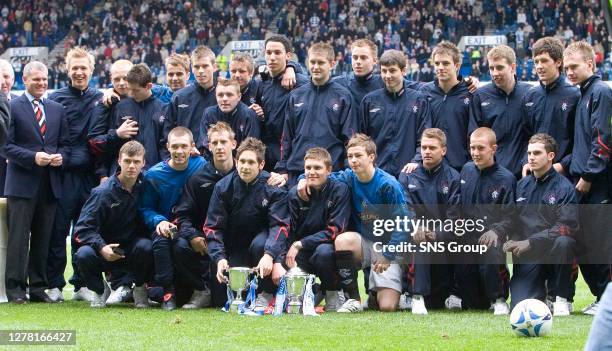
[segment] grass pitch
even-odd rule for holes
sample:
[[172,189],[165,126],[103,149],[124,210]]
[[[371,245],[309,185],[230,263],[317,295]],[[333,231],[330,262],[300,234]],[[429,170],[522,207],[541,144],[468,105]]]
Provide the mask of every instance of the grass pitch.
[[[60,304],[51,305],[30,303],[22,306],[0,303],[0,329],[69,329],[76,330],[76,346],[0,346],[0,349],[30,349],[152,350],[328,350],[332,349],[353,350],[528,350],[532,349],[555,350],[579,350],[584,348],[592,320],[590,316],[583,315],[578,311],[594,300],[581,278],[578,282],[574,316],[554,319],[552,336],[538,338],[515,337],[510,328],[507,316],[494,316],[489,312],[460,312],[432,311],[426,316],[414,316],[409,312],[385,313],[371,312],[349,315],[329,313],[316,317],[308,317],[292,315],[252,317],[227,314],[215,309],[165,312],[157,308],[137,310],[128,305],[96,310],[90,308],[88,303],[67,301]],[[66,298],[70,298],[71,292],[65,292]]]

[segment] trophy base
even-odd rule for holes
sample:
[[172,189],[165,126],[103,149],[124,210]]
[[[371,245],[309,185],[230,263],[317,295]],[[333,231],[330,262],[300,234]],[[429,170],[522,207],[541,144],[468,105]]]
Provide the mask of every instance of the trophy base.
[[299,314],[301,311],[302,304],[298,302],[290,302],[288,305],[287,309],[287,313],[290,314]]
[[234,313],[238,313],[238,306],[244,304],[244,301],[240,300],[234,300],[230,305],[230,312]]

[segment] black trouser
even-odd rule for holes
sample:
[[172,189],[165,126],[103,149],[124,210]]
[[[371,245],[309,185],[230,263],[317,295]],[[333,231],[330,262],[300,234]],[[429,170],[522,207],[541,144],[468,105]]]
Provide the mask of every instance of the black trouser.
[[[458,292],[462,300],[462,307],[467,309],[476,308],[476,309],[489,308],[491,303],[495,302],[499,298],[508,299],[509,273],[506,264],[500,262],[505,262],[505,253],[502,249],[502,245],[498,240],[497,247],[492,246],[483,254],[476,254],[466,255],[466,262],[472,262],[467,264],[459,264],[455,266],[455,275]],[[465,239],[472,241],[471,244],[477,243],[478,238],[474,237]]]
[[184,286],[200,291],[205,290],[207,286],[210,286],[211,274],[211,261],[209,255],[201,255],[197,252],[193,250],[189,242],[184,238],[180,237],[174,242],[173,249],[176,276],[176,280],[180,282],[179,286]]
[[8,299],[25,298],[25,292],[29,281],[30,293],[34,294],[41,293],[48,288],[47,271],[47,257],[49,250],[49,243],[51,235],[51,229],[56,211],[57,203],[51,188],[48,171],[44,169],[44,173],[41,179],[38,191],[33,198],[7,197],[8,234],[5,281]]
[[324,291],[331,290],[329,291],[339,290],[338,281],[337,270],[335,262],[335,252],[334,245],[330,243],[319,244],[314,250],[300,249],[296,258],[296,262],[298,267],[309,273],[314,274],[321,280],[321,289]]
[[[94,179],[93,174],[79,171],[68,171],[63,174],[63,180],[62,184],[63,188],[62,196],[59,201],[53,225],[47,261],[47,274],[49,282],[49,288],[58,288],[62,290],[66,284],[64,273],[67,262],[66,243],[66,237],[70,235],[71,239],[71,257],[76,253],[77,245],[74,240],[71,230],[71,225],[76,224],[80,215],[80,211],[88,198],[94,185]],[[83,285],[73,260],[72,264],[73,268],[73,275],[69,280],[74,287],[76,292]]]
[[149,280],[151,269],[153,264],[152,249],[152,244],[150,240],[146,238],[137,238],[125,248],[125,258],[111,262],[106,261],[102,256],[91,247],[86,245],[79,248],[74,256],[76,265],[81,277],[88,288],[98,294],[103,294],[104,290],[104,286],[102,278],[102,273],[109,270],[112,274],[113,270],[120,269],[124,271],[129,271],[134,277],[136,286],[140,286]]
[[612,276],[610,248],[610,244],[612,241],[612,229],[609,216],[610,211],[607,206],[610,206],[610,187],[612,187],[607,179],[599,179],[592,182],[589,193],[582,195],[580,200],[580,232],[578,236],[579,242],[579,255],[578,260],[581,272],[592,294],[599,300],[603,293]]
[[411,262],[407,271],[408,290],[411,295],[423,295],[427,306],[433,308],[443,308],[445,300],[450,294],[454,283],[454,266],[448,262],[443,262],[442,258],[436,258],[433,265],[431,262],[432,259],[431,254],[417,252],[411,258]]
[[[510,283],[510,289],[512,300],[512,307],[523,300],[532,298],[545,301],[547,294],[551,292],[558,296],[571,300],[572,296],[572,286],[573,282],[572,275],[572,262],[574,258],[575,241],[572,237],[566,236],[561,236],[550,242],[550,247],[543,252],[534,252],[531,258],[527,252],[526,257],[520,258],[513,257],[513,274]],[[529,263],[529,261],[536,262],[542,259],[542,257],[546,257],[546,261],[551,262],[558,262],[558,264]]]
[[[226,253],[229,267],[256,267],[264,253],[265,243],[269,233],[266,231],[258,234],[252,241],[249,247],[239,251],[235,250]],[[211,288],[214,306],[223,306],[227,299],[226,288],[226,284],[219,283],[215,277],[212,281],[213,283]],[[273,294],[276,290],[276,287],[271,278],[271,274],[269,276],[263,279],[259,278],[259,286],[258,290]],[[213,271],[216,276],[216,266]]]

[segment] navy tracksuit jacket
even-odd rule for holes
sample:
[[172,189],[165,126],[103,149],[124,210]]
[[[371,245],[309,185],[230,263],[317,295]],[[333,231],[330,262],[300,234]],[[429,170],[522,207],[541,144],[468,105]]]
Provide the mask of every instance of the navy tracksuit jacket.
[[333,170],[343,169],[345,165],[345,145],[352,135],[358,132],[359,126],[349,91],[338,83],[329,81],[320,87],[311,82],[292,91],[285,111],[286,115],[281,147],[281,159],[277,164],[275,170],[280,173],[302,174],[304,167],[304,156],[307,150],[313,147],[322,147],[328,150],[331,156]]
[[337,290],[337,285],[334,241],[337,236],[345,231],[350,221],[351,209],[351,195],[348,186],[344,183],[337,180],[329,179],[321,190],[312,189],[309,201],[305,202],[299,198],[296,186],[290,190],[288,196],[288,204],[291,221],[289,237],[286,248],[282,255],[282,260],[285,264],[285,256],[290,245],[297,240],[303,244],[296,258],[297,266],[309,272],[315,274],[321,279],[323,290]]
[[[111,176],[110,168],[117,160],[113,158],[118,147],[119,139],[116,134],[113,118],[114,113],[119,101],[114,101],[110,106],[106,106],[102,103],[98,103],[94,109],[92,118],[93,118],[92,124],[89,130],[88,135],[90,150],[95,159],[95,175],[99,178]],[[122,99],[127,98],[124,95]]]
[[526,159],[526,148],[529,137],[524,117],[521,113],[524,95],[531,86],[524,82],[517,82],[512,92],[508,94],[491,83],[479,89],[474,95],[472,100],[470,125],[469,123],[469,134],[479,127],[488,127],[493,129],[496,134],[497,142],[496,162],[516,175],[520,176],[523,164]]
[[[120,147],[126,142],[130,140],[135,140],[141,143],[144,147],[146,151],[145,156],[145,170],[162,161],[162,150],[166,150],[162,133],[163,122],[165,118],[165,111],[163,103],[152,96],[140,102],[137,102],[131,98],[122,99],[117,105],[113,113],[113,124],[110,130],[116,130],[124,121],[129,116],[138,123],[138,132],[133,139],[120,139],[116,134],[108,133],[112,136],[110,141],[115,147],[112,158],[117,159]],[[118,166],[116,162],[111,164],[111,174],[115,174]]]
[[167,140],[168,133],[175,127],[182,126],[190,129],[193,134],[194,138],[197,138],[200,132],[201,121],[206,108],[217,105],[215,93],[216,83],[207,89],[200,86],[197,82],[193,83],[175,92],[170,103],[167,106],[167,112],[163,124],[163,140]]
[[450,165],[459,172],[465,163],[470,161],[468,133],[472,95],[462,77],[459,77],[460,82],[449,91],[445,92],[440,88],[437,81],[427,83],[422,87],[420,91],[427,96],[431,117],[431,127],[440,129],[445,132],[447,139],[447,152],[445,158]]
[[[265,168],[267,170],[273,170],[280,159],[281,142],[285,119],[286,111],[291,91],[282,87],[281,83],[282,79],[282,75],[261,81],[262,100],[264,113],[264,118],[262,134],[262,142],[267,146]],[[294,90],[309,82],[309,78],[301,74],[296,74],[296,83]]]
[[384,88],[368,94],[364,98],[361,105],[360,130],[371,137],[377,146],[377,166],[393,176],[398,177],[405,164],[412,162],[417,162],[421,159],[420,152],[420,138],[423,130],[431,126],[430,108],[425,95],[414,90],[404,88],[397,93],[392,93]]
[[[128,272],[134,276],[137,287],[149,280],[153,261],[151,241],[144,236],[146,230],[138,207],[139,199],[142,189],[141,178],[137,181],[131,192],[125,190],[114,174],[104,183],[93,189],[75,226],[75,240],[79,248],[75,255],[76,265],[86,286],[99,294],[103,293],[104,287],[101,273],[108,270],[112,276],[115,273],[124,274]],[[125,258],[112,262],[106,261],[99,253],[102,248],[109,244],[118,244],[125,253]]]
[[484,264],[463,264],[456,266],[455,271],[458,289],[463,300],[464,306],[468,308],[489,308],[490,304],[500,298],[506,299],[508,295],[508,281],[509,275],[505,262],[505,254],[501,249],[512,226],[513,208],[515,202],[516,178],[512,173],[497,163],[483,170],[479,170],[472,161],[463,166],[461,174],[461,199],[463,218],[484,219],[484,232],[475,232],[467,233],[457,240],[466,243],[475,244],[483,233],[492,229],[498,236],[497,246],[491,246],[484,254],[476,256],[472,263],[486,263]]
[[531,87],[525,94],[522,107],[523,111],[522,114],[525,116],[528,130],[528,137],[538,133],[545,133],[552,136],[557,141],[557,152],[554,162],[560,162],[566,172],[568,171],[570,166],[574,135],[575,112],[580,95],[579,89],[570,84],[562,74],[558,79],[547,86],[541,84]]
[[[209,205],[204,231],[208,244],[209,254],[215,263],[222,259],[231,260],[233,254],[241,255],[244,251],[249,249],[253,240],[259,234],[264,233],[266,239],[262,254],[266,253],[272,256],[275,262],[281,262],[281,254],[286,244],[289,221],[286,200],[286,191],[280,188],[270,186],[265,184],[270,176],[268,172],[263,171],[249,185],[241,180],[238,173],[234,171],[219,181],[215,186]],[[257,262],[261,257],[251,257]]]
[[[63,161],[63,193],[58,205],[49,246],[49,255],[47,261],[47,275],[49,287],[62,289],[66,284],[64,277],[64,272],[67,261],[66,254],[66,236],[69,235],[70,226],[78,220],[81,209],[89,196],[91,190],[97,183],[94,174],[94,160],[90,153],[87,133],[93,122],[93,110],[102,98],[102,93],[95,88],[88,88],[82,91],[71,86],[69,86],[53,92],[49,95],[49,99],[62,104],[65,110],[69,136],[70,157]],[[81,283],[76,273],[71,280],[77,291]],[[73,255],[76,249],[72,249]]]
[[547,295],[563,297],[571,301],[573,297],[572,261],[575,256],[574,252],[575,242],[574,236],[578,227],[578,209],[574,186],[567,178],[559,174],[552,168],[541,177],[537,178],[532,174],[520,180],[517,186],[517,205],[518,229],[510,239],[517,240],[529,240],[530,249],[520,257],[513,256],[513,274],[510,285],[513,306],[524,299],[533,298],[544,301]]
[[[460,215],[458,206],[460,201],[460,177],[458,172],[444,161],[429,171],[421,165],[410,174],[400,173],[399,181],[404,190],[407,204],[415,212],[415,218],[436,219],[456,219]],[[425,253],[416,253],[407,274],[408,290],[413,294],[425,296],[427,305],[431,307],[443,307],[445,299],[449,296],[454,281],[452,266],[445,260],[445,256],[435,256]],[[453,233],[438,231],[436,235],[436,241],[446,242],[454,241]],[[438,263],[444,263],[439,265],[430,265],[432,261]]]
[[208,149],[208,137],[207,132],[209,127],[219,121],[225,122],[229,124],[234,132],[237,145],[240,145],[241,142],[248,137],[253,137],[261,140],[261,123],[255,112],[242,102],[239,102],[235,109],[229,113],[223,113],[218,106],[213,106],[206,108],[201,123],[199,136],[194,135],[197,141],[196,146],[201,149],[203,148]]

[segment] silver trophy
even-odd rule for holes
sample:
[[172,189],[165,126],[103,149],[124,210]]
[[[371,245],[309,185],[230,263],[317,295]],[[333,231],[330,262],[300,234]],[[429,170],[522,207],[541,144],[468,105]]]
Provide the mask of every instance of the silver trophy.
[[228,285],[232,291],[232,292],[236,292],[236,295],[230,306],[230,311],[234,312],[238,312],[238,306],[245,302],[242,298],[243,291],[248,289],[249,277],[252,272],[252,268],[240,267],[233,267],[228,269]]
[[287,313],[292,314],[296,314],[300,313],[302,305],[305,287],[307,280],[311,275],[301,269],[297,267],[293,267],[286,274],[287,296],[289,300]]

